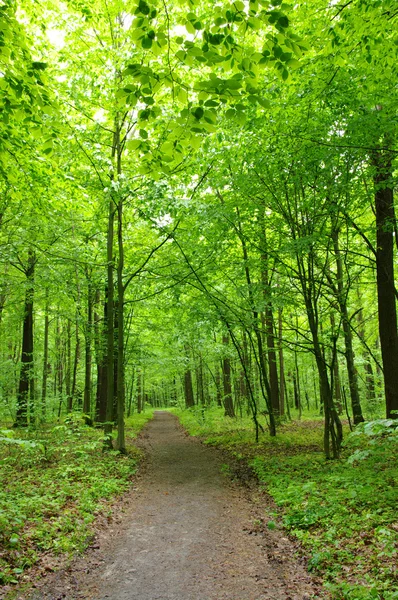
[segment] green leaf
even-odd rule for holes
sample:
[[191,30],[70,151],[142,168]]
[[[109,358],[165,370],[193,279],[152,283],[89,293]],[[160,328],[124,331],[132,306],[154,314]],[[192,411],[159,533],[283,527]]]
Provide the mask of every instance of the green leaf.
[[288,28],[289,26],[289,20],[287,16],[283,15],[278,19],[277,24],[282,28]]
[[271,104],[269,100],[261,97],[260,96],[256,98],[258,99],[257,100],[258,104],[264,108],[269,109],[271,106]]
[[133,151],[138,149],[141,145],[141,140],[139,139],[134,139],[132,140],[128,140],[126,143],[126,148]]
[[199,120],[203,117],[204,113],[204,109],[202,107],[198,107],[192,111],[192,113],[197,120]]
[[148,37],[150,36],[144,36],[146,37],[142,38],[141,43],[142,48],[146,49],[150,49],[152,46],[152,38]]
[[144,15],[149,15],[150,11],[150,7],[149,6],[145,1],[146,0],[140,0],[137,10],[140,13]]

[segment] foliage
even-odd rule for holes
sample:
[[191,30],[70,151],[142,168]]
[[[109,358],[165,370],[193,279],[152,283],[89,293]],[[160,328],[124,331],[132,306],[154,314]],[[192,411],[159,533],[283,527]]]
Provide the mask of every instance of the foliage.
[[[19,440],[14,431],[6,431],[0,442],[0,476],[2,483],[0,494],[0,542],[3,549],[0,561],[0,571],[1,583],[16,583],[25,570],[40,560],[43,553],[73,553],[83,550],[92,538],[94,521],[99,514],[111,515],[112,510],[111,499],[128,489],[140,458],[140,453],[134,445],[128,446],[129,454],[122,458],[115,452],[102,452],[103,439],[100,431],[84,425],[81,416],[76,413],[62,423],[39,431],[26,431]],[[152,410],[129,419],[128,436],[133,438],[152,415]]]

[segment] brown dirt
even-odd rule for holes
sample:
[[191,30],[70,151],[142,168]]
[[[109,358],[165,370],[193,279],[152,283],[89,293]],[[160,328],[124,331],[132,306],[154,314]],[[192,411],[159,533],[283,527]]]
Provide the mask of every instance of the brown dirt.
[[267,519],[266,495],[250,493],[238,483],[232,483],[222,472],[221,454],[184,435],[175,417],[166,412],[157,412],[140,437],[140,445],[146,451],[148,460],[134,488],[119,506],[121,519],[104,530],[84,557],[77,559],[66,569],[43,578],[29,595],[18,595],[20,600],[177,600],[302,600],[318,597],[318,587],[296,556],[294,545],[280,529],[269,530],[264,524]]

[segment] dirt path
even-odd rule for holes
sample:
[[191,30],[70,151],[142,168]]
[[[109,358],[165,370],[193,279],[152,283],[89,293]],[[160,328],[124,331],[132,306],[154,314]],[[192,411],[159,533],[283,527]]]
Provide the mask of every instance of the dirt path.
[[184,435],[175,417],[167,413],[158,412],[146,428],[141,441],[149,455],[149,463],[132,494],[127,508],[118,526],[102,539],[99,549],[93,551],[83,560],[77,560],[69,571],[51,576],[29,597],[33,600],[57,599],[137,600],[302,600],[314,597],[315,587],[304,567],[294,559],[294,548],[279,530],[255,533],[255,520],[261,508],[252,503],[239,485],[231,485],[220,469],[221,463],[217,452]]

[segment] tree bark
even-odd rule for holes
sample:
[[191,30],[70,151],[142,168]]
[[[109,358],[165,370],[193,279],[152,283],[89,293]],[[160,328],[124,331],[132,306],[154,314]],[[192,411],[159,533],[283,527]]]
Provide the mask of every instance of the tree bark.
[[387,151],[378,151],[373,154],[373,162],[375,169],[374,179],[375,195],[376,229],[376,264],[378,303],[379,329],[383,368],[387,418],[398,418],[398,341],[396,303],[394,279],[394,241],[395,215],[393,197],[392,155]]
[[34,285],[35,255],[32,249],[29,249],[27,265],[25,270],[26,280],[22,339],[21,358],[21,365],[18,390],[17,395],[17,404],[15,426],[20,426],[24,427],[28,425],[28,412],[34,407],[29,407],[29,391],[33,374],[34,363],[33,362],[34,343],[33,332],[33,314],[34,292]]
[[84,388],[83,411],[84,415],[90,415],[91,409],[91,379],[92,357],[92,343],[93,313],[92,290],[91,281],[88,278],[87,293],[87,317],[85,343],[85,384]]
[[41,404],[41,417],[43,421],[45,419],[46,411],[47,386],[48,380],[48,371],[49,373],[48,364],[49,336],[49,310],[48,291],[47,287],[46,292],[45,308],[44,327],[44,337],[43,360],[42,385]]
[[357,371],[355,365],[355,359],[352,340],[352,333],[348,314],[346,297],[347,295],[344,286],[343,268],[339,243],[339,232],[337,227],[334,227],[332,234],[337,271],[337,298],[340,310],[344,335],[345,349],[345,354],[348,376],[351,401],[354,425],[364,421],[359,395]]
[[[226,416],[233,418],[235,417],[235,412],[233,402],[232,392],[231,375],[231,368],[230,359],[226,354],[222,361],[223,387],[223,401],[225,413],[225,417]],[[227,351],[229,343],[229,337],[224,335],[223,338],[223,343]]]

